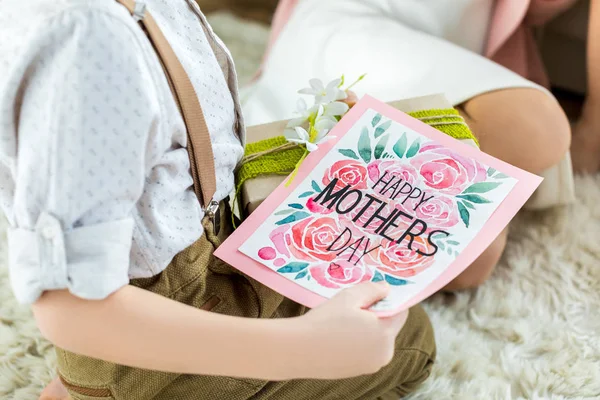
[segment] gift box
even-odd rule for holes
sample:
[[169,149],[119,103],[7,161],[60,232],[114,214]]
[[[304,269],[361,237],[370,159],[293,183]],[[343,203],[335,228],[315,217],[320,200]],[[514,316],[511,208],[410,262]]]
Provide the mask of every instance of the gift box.
[[[289,121],[285,120],[266,124],[248,127],[247,134],[245,156],[237,170],[236,177],[236,196],[241,216],[249,215],[281,184],[292,171],[304,153],[304,149],[287,141],[282,135]],[[477,141],[460,115],[442,94],[426,96],[390,102],[388,104],[457,139],[465,142],[473,146],[478,147]]]

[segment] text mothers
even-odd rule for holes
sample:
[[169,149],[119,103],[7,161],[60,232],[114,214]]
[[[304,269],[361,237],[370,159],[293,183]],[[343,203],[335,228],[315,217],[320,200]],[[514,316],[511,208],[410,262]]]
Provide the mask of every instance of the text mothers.
[[[374,233],[400,245],[406,239],[408,239],[408,249],[412,250],[423,256],[432,256],[437,253],[438,247],[432,240],[432,235],[442,235],[449,236],[449,233],[442,230],[433,230],[428,233],[427,240],[433,249],[428,253],[412,248],[414,239],[426,233],[428,229],[426,222],[394,207],[390,212],[389,203],[356,189],[351,189],[349,184],[339,190],[335,190],[338,183],[338,178],[334,178],[313,201],[329,209],[334,209],[339,214],[348,214],[358,207],[362,207],[351,221],[356,222],[371,208],[376,208],[370,218],[361,227],[366,228],[374,223],[379,225]],[[426,197],[425,191],[411,185],[395,175],[388,175],[387,170],[372,187],[373,190],[394,200],[400,196],[404,197],[402,204],[411,199],[415,200],[413,212],[435,196]],[[366,238],[366,246],[359,257],[355,256],[357,250],[361,247],[365,237],[352,242],[352,231],[346,228],[326,250],[338,252],[338,255],[349,250],[353,250],[348,259],[356,264],[367,254],[380,246],[368,249],[370,240]],[[388,230],[399,227],[397,222],[403,218],[412,222],[409,226],[399,237],[395,238],[388,236]]]

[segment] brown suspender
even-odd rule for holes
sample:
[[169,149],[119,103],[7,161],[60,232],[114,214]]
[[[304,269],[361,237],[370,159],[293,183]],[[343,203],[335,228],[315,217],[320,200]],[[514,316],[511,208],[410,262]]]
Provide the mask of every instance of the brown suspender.
[[208,214],[213,213],[218,205],[213,199],[216,191],[216,179],[213,152],[209,132],[200,103],[190,80],[182,65],[151,14],[145,8],[145,4],[131,0],[116,0],[130,11],[134,18],[142,24],[162,63],[176,100],[182,113],[187,130],[188,138],[187,148],[189,155],[191,171],[194,185],[194,190],[201,204]]

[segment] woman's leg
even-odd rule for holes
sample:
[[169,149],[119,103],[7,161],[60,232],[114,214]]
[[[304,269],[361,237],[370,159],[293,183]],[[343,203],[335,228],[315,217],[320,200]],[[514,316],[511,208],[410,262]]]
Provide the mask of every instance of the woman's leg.
[[[534,173],[539,173],[559,163],[569,149],[571,136],[569,121],[558,103],[545,93],[536,89],[507,89],[482,94],[457,107],[480,142],[482,151],[527,171]],[[505,230],[475,262],[446,287],[447,291],[475,287],[483,283],[490,275],[498,262],[506,244],[507,230]]]
[[593,0],[590,5],[589,26],[587,49],[587,67],[588,89],[587,97],[580,121],[575,125],[573,139],[572,152],[573,165],[576,172],[589,172],[593,173],[600,170],[600,4]]

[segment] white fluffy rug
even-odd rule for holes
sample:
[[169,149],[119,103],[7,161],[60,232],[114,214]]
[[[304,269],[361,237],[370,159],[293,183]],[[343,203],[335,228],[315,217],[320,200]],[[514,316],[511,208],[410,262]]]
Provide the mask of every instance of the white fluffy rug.
[[[522,213],[513,225],[506,254],[491,280],[477,291],[452,295],[438,295],[425,304],[435,327],[439,353],[433,375],[412,398],[417,399],[600,399],[600,178],[578,178],[576,185],[579,200],[577,206],[541,213]],[[54,373],[54,356],[51,346],[39,336],[28,309],[17,305],[11,295],[6,268],[5,222],[1,220],[0,297],[0,399],[34,400]],[[218,14],[210,17],[215,29],[230,47],[236,60],[242,83],[247,81],[255,69],[266,40],[266,29],[256,24],[247,24],[227,15]]]

